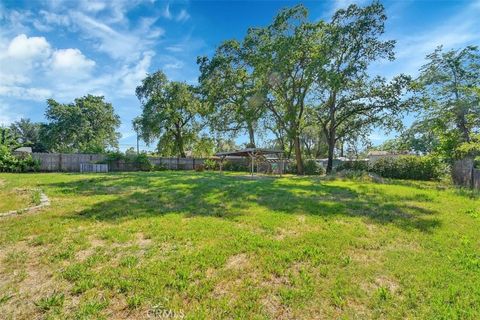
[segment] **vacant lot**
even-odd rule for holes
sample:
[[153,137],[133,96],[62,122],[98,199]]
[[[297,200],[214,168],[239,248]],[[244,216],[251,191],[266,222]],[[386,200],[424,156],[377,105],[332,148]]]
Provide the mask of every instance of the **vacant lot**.
[[0,197],[18,189],[41,188],[51,200],[51,206],[37,212],[0,219],[0,314],[8,319],[57,318],[141,318],[167,315],[190,318],[256,318],[260,319],[319,318],[476,318],[480,318],[480,201],[470,194],[443,188],[437,184],[396,182],[381,183],[289,177],[251,179],[241,175],[222,175],[217,173],[161,172],[157,173],[93,174],[0,174]]

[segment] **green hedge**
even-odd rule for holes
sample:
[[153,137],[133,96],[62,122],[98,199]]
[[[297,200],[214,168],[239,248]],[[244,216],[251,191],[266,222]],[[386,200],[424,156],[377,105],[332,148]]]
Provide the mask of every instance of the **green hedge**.
[[145,171],[149,171],[157,169],[156,167],[152,165],[146,153],[134,154],[124,154],[120,152],[111,152],[106,155],[106,159],[99,163],[106,163],[111,164],[115,162],[122,161],[126,163],[133,164],[139,169],[137,170]]
[[397,157],[387,157],[379,159],[371,163],[356,161],[342,163],[341,165],[337,166],[336,171],[348,170],[365,171],[374,173],[385,178],[421,180],[436,180],[442,177],[446,171],[444,165],[437,157],[431,156],[401,156]]
[[27,155],[17,156],[13,155],[8,147],[4,145],[0,145],[0,172],[30,172],[39,170],[40,164],[38,160],[33,159],[31,155]]

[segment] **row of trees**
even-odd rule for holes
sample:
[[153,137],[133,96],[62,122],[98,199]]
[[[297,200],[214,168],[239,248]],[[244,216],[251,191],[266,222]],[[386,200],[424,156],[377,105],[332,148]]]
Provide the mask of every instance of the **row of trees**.
[[391,129],[400,127],[400,116],[412,107],[411,98],[406,98],[405,93],[410,87],[411,80],[408,76],[400,75],[388,81],[383,77],[371,75],[368,71],[372,63],[381,59],[394,60],[394,41],[382,40],[386,18],[382,4],[374,3],[363,8],[353,5],[336,12],[330,21],[309,22],[307,9],[301,5],[281,11],[269,26],[261,28],[250,28],[242,41],[230,40],[220,44],[212,58],[199,57],[200,76],[197,88],[183,83],[168,81],[161,71],[148,76],[136,92],[143,106],[142,115],[135,120],[134,124],[145,140],[159,139],[159,150],[170,144],[179,155],[184,155],[184,141],[207,126],[212,134],[233,137],[245,132],[248,136],[248,146],[256,147],[258,135],[274,136],[271,146],[283,149],[295,157],[298,173],[304,173],[303,158],[306,152],[309,156],[328,156],[327,172],[331,171],[336,148],[340,144],[359,141],[366,138],[374,125]]
[[[459,50],[444,51],[441,46],[427,57],[427,62],[420,70],[420,76],[415,79],[403,74],[388,79],[372,73],[372,63],[394,60],[395,41],[383,39],[386,16],[382,5],[376,2],[365,7],[351,5],[346,9],[338,10],[329,21],[309,22],[307,9],[301,5],[281,11],[267,27],[250,28],[243,40],[229,40],[222,43],[211,57],[199,57],[197,61],[200,71],[198,85],[168,80],[162,70],[148,75],[135,90],[142,107],[142,113],[133,122],[133,128],[148,145],[157,141],[157,153],[166,156],[186,156],[189,150],[193,156],[209,156],[215,152],[236,149],[235,139],[243,134],[248,137],[246,147],[256,147],[262,139],[264,147],[279,148],[296,160],[297,172],[303,174],[304,158],[328,157],[327,172],[331,172],[334,155],[343,156],[345,148],[357,154],[360,145],[368,145],[368,138],[373,128],[401,131],[398,138],[385,142],[380,148],[393,151],[408,150],[420,153],[434,153],[447,160],[480,154],[480,54],[478,48],[472,46]],[[88,95],[68,104],[61,104],[51,99],[47,100],[46,123],[34,123],[24,119],[12,124],[8,130],[4,127],[0,138],[26,146],[32,146],[34,151],[79,152],[101,152],[118,148],[118,129],[120,121],[111,104],[106,102],[103,97]],[[411,110],[418,116],[412,126],[406,129],[402,125],[403,116]]]

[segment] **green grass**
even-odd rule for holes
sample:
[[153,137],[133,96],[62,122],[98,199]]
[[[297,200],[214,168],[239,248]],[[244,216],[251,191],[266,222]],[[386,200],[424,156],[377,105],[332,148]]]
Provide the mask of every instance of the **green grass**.
[[36,213],[0,219],[0,314],[7,319],[57,318],[90,319],[165,317],[183,315],[188,319],[238,318],[251,319],[310,318],[383,319],[480,319],[480,201],[474,194],[431,183],[390,181],[383,184],[362,181],[291,177],[251,179],[239,174],[180,172],[156,172],[150,173],[94,174],[0,174],[0,180],[9,188],[0,190],[0,200],[13,188],[42,189],[51,200],[51,206]]
[[9,211],[22,209],[34,205],[38,205],[40,202],[40,190],[31,190],[23,188],[13,187],[16,184],[12,181],[0,178],[0,213],[8,212]]

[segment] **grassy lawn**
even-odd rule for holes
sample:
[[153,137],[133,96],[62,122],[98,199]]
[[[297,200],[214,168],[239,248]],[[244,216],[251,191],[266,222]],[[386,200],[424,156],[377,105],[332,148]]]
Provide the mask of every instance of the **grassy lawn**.
[[0,178],[0,213],[7,212],[13,210],[17,210],[29,207],[29,206],[38,205],[40,201],[39,197],[40,197],[38,190],[31,190],[23,188],[14,188],[10,185],[14,185],[14,181]]
[[0,219],[0,314],[7,319],[57,318],[61,319],[122,318],[143,319],[147,314],[184,316],[190,319],[238,318],[273,319],[379,318],[480,319],[480,200],[470,195],[431,183],[390,182],[383,184],[357,181],[291,177],[250,179],[244,176],[231,174],[180,172],[97,174],[0,174],[0,200],[15,188],[41,188],[51,200],[51,206],[35,213]]

